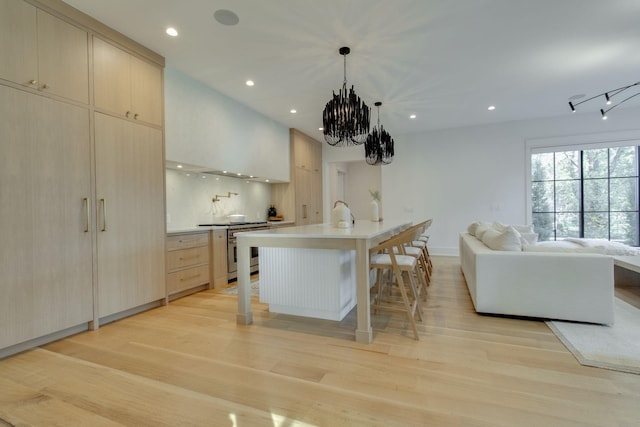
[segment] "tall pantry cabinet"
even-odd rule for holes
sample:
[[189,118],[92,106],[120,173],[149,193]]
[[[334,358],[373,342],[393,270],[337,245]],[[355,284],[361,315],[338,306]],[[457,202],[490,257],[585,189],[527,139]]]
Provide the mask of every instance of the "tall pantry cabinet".
[[279,213],[283,215],[286,220],[295,220],[295,225],[309,225],[323,222],[322,195],[322,146],[320,142],[295,129],[290,129],[290,146],[291,182],[272,184],[271,189],[271,198]]
[[[58,0],[0,0],[0,191],[0,230],[4,243],[0,249],[0,358],[164,302],[166,298],[165,281],[164,156],[162,79],[164,59]],[[132,92],[137,92],[130,114],[97,104],[95,94],[109,82],[109,70],[100,69],[102,80],[96,80],[96,50],[103,46],[122,52],[128,60],[124,74],[130,75],[131,63],[141,66],[152,78],[141,83],[128,83]]]

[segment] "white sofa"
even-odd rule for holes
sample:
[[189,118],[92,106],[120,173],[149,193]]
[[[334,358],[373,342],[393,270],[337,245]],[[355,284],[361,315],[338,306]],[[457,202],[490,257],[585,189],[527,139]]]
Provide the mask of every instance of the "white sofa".
[[550,319],[567,320],[612,325],[614,321],[614,273],[613,260],[610,256],[594,253],[563,253],[508,251],[492,250],[470,233],[463,233],[459,235],[461,267],[476,311],[480,313],[512,315]]

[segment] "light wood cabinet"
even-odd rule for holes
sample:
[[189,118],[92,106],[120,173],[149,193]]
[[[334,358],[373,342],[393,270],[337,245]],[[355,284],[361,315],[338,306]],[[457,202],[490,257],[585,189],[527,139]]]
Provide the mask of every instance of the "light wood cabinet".
[[96,108],[126,118],[156,125],[161,125],[163,121],[163,82],[162,69],[130,54],[94,36],[93,41],[94,65],[94,95]]
[[84,103],[89,103],[89,91],[88,36],[87,32],[20,0],[0,0],[0,59],[0,77],[43,92],[60,96]]
[[291,182],[284,184],[272,184],[272,202],[286,220],[295,220],[295,225],[305,225],[323,222],[322,195],[322,148],[321,143],[295,129],[290,129],[291,168]]
[[211,259],[213,280],[214,288],[219,289],[226,287],[228,283],[227,244],[227,229],[216,229],[212,231],[212,255]]
[[57,0],[45,1],[0,0],[0,188],[0,235],[5,241],[0,250],[0,358],[100,324],[159,304],[166,300],[164,175],[164,157],[162,116],[152,125],[93,112],[89,95],[89,74],[94,64],[89,53],[89,34],[93,35],[97,26],[101,35],[157,63],[153,74],[159,90],[139,85],[132,90],[139,92],[137,105],[155,105],[155,110],[162,112],[162,78],[163,58],[76,10],[67,17],[70,7]]
[[175,234],[168,236],[167,241],[167,266],[168,270],[167,283],[167,290],[170,300],[208,287],[207,285],[211,282],[210,265],[210,250],[209,231],[206,232]]
[[103,317],[161,299],[165,297],[165,274],[164,241],[165,237],[164,206],[164,172],[162,131],[103,114],[95,113],[97,233],[99,317]]
[[93,316],[91,204],[90,135],[88,109],[60,102],[10,87],[0,85],[0,201],[0,234],[4,242],[0,247],[0,349],[92,321]]

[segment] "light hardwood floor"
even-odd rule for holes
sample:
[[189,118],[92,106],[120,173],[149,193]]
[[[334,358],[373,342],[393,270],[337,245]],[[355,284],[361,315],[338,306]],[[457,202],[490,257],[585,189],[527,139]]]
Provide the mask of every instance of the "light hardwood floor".
[[424,323],[419,326],[420,341],[415,341],[403,315],[374,315],[374,341],[370,346],[353,342],[354,316],[335,322],[274,315],[254,300],[255,325],[243,326],[235,324],[236,296],[205,291],[175,301],[165,306],[0,361],[0,425],[159,426],[293,426],[297,425],[348,426],[366,425],[431,426],[465,425],[476,426],[636,426],[640,421],[640,376],[581,366],[542,321],[478,315],[473,310],[456,257],[434,257],[434,271]]

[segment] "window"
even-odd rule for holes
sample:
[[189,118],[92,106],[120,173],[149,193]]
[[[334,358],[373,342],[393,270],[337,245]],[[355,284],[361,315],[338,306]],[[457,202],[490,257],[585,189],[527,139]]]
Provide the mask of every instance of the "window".
[[635,246],[639,246],[639,212],[638,191],[639,187],[638,168],[638,146],[627,146],[551,152],[531,153],[531,181],[532,215],[533,223],[540,240],[553,240],[571,237],[598,238],[616,241]]

